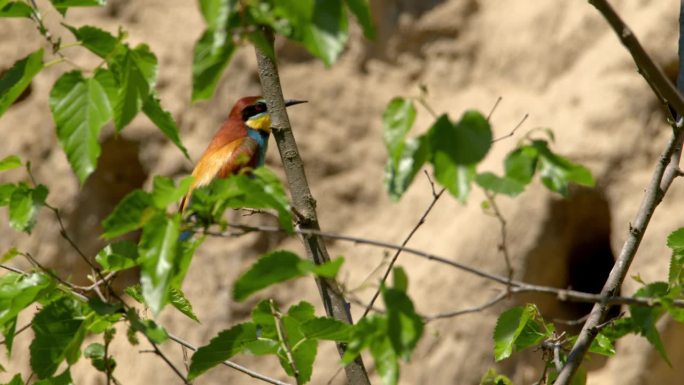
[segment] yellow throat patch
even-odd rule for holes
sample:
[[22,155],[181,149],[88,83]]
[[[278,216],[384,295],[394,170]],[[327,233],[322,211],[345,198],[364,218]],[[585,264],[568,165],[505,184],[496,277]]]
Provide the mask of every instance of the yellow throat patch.
[[258,130],[263,130],[270,133],[271,126],[270,115],[266,113],[260,116],[256,116],[251,118],[246,121],[246,123],[250,128]]

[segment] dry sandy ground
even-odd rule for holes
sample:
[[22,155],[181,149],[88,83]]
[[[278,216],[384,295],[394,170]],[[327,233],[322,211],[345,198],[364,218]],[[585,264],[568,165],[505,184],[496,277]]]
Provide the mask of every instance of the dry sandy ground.
[[[391,202],[382,189],[384,154],[380,116],[387,102],[395,95],[417,95],[421,84],[428,86],[431,107],[457,118],[465,109],[489,110],[499,96],[504,98],[491,120],[497,136],[508,133],[526,113],[530,116],[514,137],[497,143],[480,169],[501,172],[501,159],[529,129],[550,127],[556,132],[555,149],[590,167],[599,182],[595,190],[575,190],[571,200],[562,201],[536,184],[515,200],[500,198],[501,208],[509,223],[509,247],[518,278],[559,287],[597,289],[610,266],[611,253],[618,253],[668,131],[657,103],[630,58],[598,13],[587,2],[564,0],[464,0],[438,1],[373,0],[372,4],[379,31],[377,42],[364,42],[357,27],[352,28],[350,45],[337,64],[328,69],[294,45],[279,43],[281,74],[286,96],[311,101],[290,111],[324,230],[400,243],[432,199],[428,181],[420,176],[400,203]],[[117,140],[108,128],[100,169],[81,190],[57,144],[46,97],[55,78],[69,66],[52,67],[37,78],[28,99],[12,107],[0,121],[1,157],[14,152],[33,162],[37,179],[51,187],[50,203],[64,209],[70,232],[89,254],[103,246],[97,238],[99,222],[129,189],[149,185],[153,175],[185,176],[193,166],[144,118],[136,119]],[[194,0],[110,0],[107,8],[72,11],[66,21],[76,25],[91,23],[114,32],[121,24],[133,42],[148,42],[160,60],[159,94],[181,126],[181,137],[195,160],[239,96],[259,93],[253,52],[247,47],[238,52],[212,100],[191,105],[190,100],[191,47],[204,28]],[[483,312],[429,323],[411,362],[403,366],[401,384],[475,384],[488,367],[495,366],[521,384],[534,383],[540,374],[541,353],[520,354],[499,366],[493,363],[491,334],[497,314],[524,299],[519,298]],[[236,239],[206,241],[196,256],[183,286],[202,322],[200,326],[168,310],[159,320],[176,334],[196,344],[206,343],[216,332],[244,319],[254,301],[241,305],[230,300],[231,281],[263,251],[275,247],[301,251],[298,241],[263,234]],[[465,207],[444,196],[409,245],[496,273],[504,273],[497,222],[478,208],[483,195],[476,191]],[[676,384],[684,373],[683,329],[665,318],[660,325],[674,369],[668,367],[642,337],[627,337],[618,344],[618,356],[608,362],[592,360],[589,384]],[[495,295],[500,288],[473,276],[404,254],[399,261],[410,274],[410,293],[421,313],[428,315],[476,306]],[[611,1],[659,63],[666,65],[676,59],[678,1],[672,0]],[[629,274],[650,281],[665,279],[669,255],[665,245],[666,234],[684,224],[674,206],[684,190],[678,180],[657,212]],[[69,246],[59,237],[53,218],[45,212],[33,236],[18,235],[9,230],[5,218],[0,223],[0,251],[14,245],[76,277],[85,272]],[[117,377],[125,384],[179,383],[159,358],[130,347],[121,333],[115,344]],[[331,254],[348,258],[341,280],[364,301],[370,296],[378,275],[367,276],[387,255],[381,250],[331,241]],[[7,68],[13,61],[44,44],[27,20],[1,21],[0,68]],[[318,303],[315,286],[307,279],[267,293],[285,305],[303,299]],[[538,302],[547,317],[576,319],[588,312],[586,307],[558,303],[548,298],[526,298]],[[312,384],[324,384],[335,370],[336,354],[332,345],[321,346]],[[217,368],[198,380],[196,384],[250,384],[258,382],[228,368]],[[235,360],[270,375],[285,380],[275,360],[240,357]],[[73,370],[79,384],[104,384],[104,377],[93,373],[83,360]],[[68,52],[78,64],[92,65],[93,58],[78,48]],[[29,338],[17,338],[14,360],[24,360]],[[421,109],[414,133],[428,129],[431,117]],[[168,343],[163,349],[181,366],[182,351]],[[267,163],[279,173],[278,155],[272,145]],[[628,278],[622,293],[632,294],[639,284]],[[49,25],[59,31],[57,14],[48,12]],[[20,171],[3,175],[3,180],[22,178]]]

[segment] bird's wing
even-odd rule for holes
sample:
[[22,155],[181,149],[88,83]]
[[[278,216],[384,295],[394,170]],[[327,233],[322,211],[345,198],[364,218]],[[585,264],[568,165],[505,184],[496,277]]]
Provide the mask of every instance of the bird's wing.
[[198,162],[192,174],[195,178],[187,194],[181,202],[180,211],[183,211],[194,189],[200,187],[208,185],[211,181],[218,177],[223,178],[238,172],[242,168],[253,164],[258,151],[258,143],[253,139],[249,137],[245,137],[233,141],[217,148],[211,148],[207,149]]

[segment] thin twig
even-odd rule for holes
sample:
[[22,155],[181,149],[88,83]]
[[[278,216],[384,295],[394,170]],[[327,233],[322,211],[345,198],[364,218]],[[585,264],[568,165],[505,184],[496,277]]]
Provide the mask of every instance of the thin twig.
[[[445,190],[443,187],[439,192],[435,193],[435,189],[434,182],[427,176],[433,192],[433,199],[402,243],[402,247],[406,246],[406,245],[417,231],[425,222],[427,217],[437,202],[443,194]],[[384,274],[377,289],[372,297],[361,318],[365,318],[374,305],[380,293],[382,285],[384,285],[398,258],[401,253],[402,249],[397,249]]]
[[514,272],[511,262],[511,259],[509,253],[507,241],[507,222],[505,218],[501,212],[496,202],[494,194],[488,191],[489,190],[484,190],[485,195],[491,207],[495,217],[499,221],[500,235],[501,239],[499,244],[498,249],[503,255],[506,266],[508,279],[511,280],[513,276]]
[[507,138],[514,136],[516,132],[522,125],[525,122],[529,115],[530,114],[526,113],[515,127],[507,134],[492,140],[491,143],[494,143]]
[[148,337],[143,333],[143,334],[154,349],[150,352],[155,354],[161,358],[183,382],[186,385],[190,385],[190,383],[180,370],[177,368],[175,366],[170,360],[159,348],[156,343],[155,343]]
[[503,291],[492,299],[480,305],[473,307],[460,310],[442,313],[424,317],[424,321],[428,322],[439,319],[450,318],[456,317],[461,315],[473,313],[482,311],[486,309],[495,305],[505,299],[509,297],[509,291]]
[[[294,232],[300,234],[314,233],[322,237],[396,250],[400,250],[424,259],[440,263],[485,279],[504,285],[509,285],[511,294],[526,293],[535,293],[553,295],[559,300],[586,303],[595,303],[603,301],[610,305],[620,304],[625,305],[634,305],[651,307],[659,303],[655,298],[614,296],[605,299],[600,295],[573,290],[537,285],[515,280],[509,280],[507,277],[485,271],[475,267],[424,251],[381,241],[339,234],[308,229],[295,229]],[[252,226],[236,224],[229,224],[229,226],[244,230],[245,234],[249,232],[273,232],[286,233],[286,230],[272,226]],[[227,237],[226,233],[219,232],[205,231],[204,235],[216,237]],[[670,305],[684,309],[684,300],[674,300]]]
[[[15,330],[14,335],[15,337],[26,330],[27,330],[32,326],[32,322],[29,322],[29,323],[25,325],[20,328]],[[7,340],[6,339],[2,339],[1,341],[0,339],[0,345],[1,345],[5,344]]]
[[296,381],[298,385],[301,384],[300,373],[296,365],[295,361],[293,357],[292,350],[287,342],[286,335],[284,330],[280,313],[276,310],[275,305],[273,300],[271,299],[269,303],[271,311],[271,315],[275,318],[275,326],[278,339],[281,347],[285,352],[286,357],[291,370]]
[[502,99],[502,97],[498,95],[497,99],[491,109],[486,118],[487,121],[489,122],[495,111],[500,103]]

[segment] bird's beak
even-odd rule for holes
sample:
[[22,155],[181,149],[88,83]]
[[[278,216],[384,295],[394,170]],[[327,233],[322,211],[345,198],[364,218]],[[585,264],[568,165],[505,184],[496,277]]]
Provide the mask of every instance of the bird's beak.
[[298,104],[307,103],[307,101],[305,100],[301,100],[291,99],[289,100],[285,100],[285,106],[287,107]]

